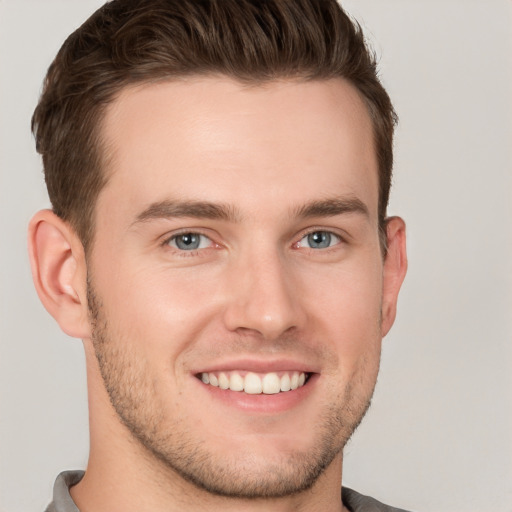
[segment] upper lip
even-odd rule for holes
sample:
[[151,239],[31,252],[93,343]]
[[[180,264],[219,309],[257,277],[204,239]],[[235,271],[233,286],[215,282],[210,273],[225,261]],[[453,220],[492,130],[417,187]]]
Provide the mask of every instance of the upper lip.
[[212,363],[193,371],[194,375],[195,374],[224,371],[245,371],[257,373],[264,373],[290,371],[295,371],[307,373],[318,373],[318,368],[309,363],[296,359],[257,359],[253,358],[247,358],[233,359]]

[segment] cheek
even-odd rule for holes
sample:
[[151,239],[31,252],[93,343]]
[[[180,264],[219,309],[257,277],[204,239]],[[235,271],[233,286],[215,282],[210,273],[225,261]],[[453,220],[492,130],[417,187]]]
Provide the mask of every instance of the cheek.
[[[304,307],[309,313],[311,331],[314,338],[326,347],[329,353],[329,364],[326,371],[335,393],[344,392],[353,393],[364,402],[371,396],[379,368],[381,343],[380,327],[381,313],[381,268],[379,262],[369,263],[362,259],[349,266],[337,268],[323,276],[317,272],[314,280],[315,286],[307,286],[300,295],[312,298]],[[350,383],[352,391],[348,391],[346,386]],[[322,288],[324,293],[317,293]]]
[[135,260],[132,265],[119,265],[110,272],[102,270],[102,277],[98,276],[96,285],[109,321],[110,330],[134,343],[142,345],[141,349],[148,353],[148,357],[160,357],[164,349],[168,355],[170,346],[176,351],[189,343],[213,316],[216,307],[214,302],[216,276],[207,277],[202,271],[191,272],[191,269],[173,269],[155,266],[148,267],[138,266]]
[[307,280],[301,295],[310,298],[305,309],[314,312],[317,319],[325,328],[330,330],[336,339],[342,339],[347,350],[357,350],[362,349],[372,340],[379,337],[381,312],[382,288],[381,266],[377,263],[364,265],[362,260],[346,268],[338,268],[328,272],[315,274],[315,280]]

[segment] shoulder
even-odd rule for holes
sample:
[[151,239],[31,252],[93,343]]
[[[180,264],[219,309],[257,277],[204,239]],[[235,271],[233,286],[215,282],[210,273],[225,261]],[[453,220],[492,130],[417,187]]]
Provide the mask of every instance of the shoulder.
[[55,482],[53,492],[53,501],[48,506],[45,512],[79,512],[79,511],[72,499],[68,489],[80,481],[84,475],[84,471],[66,471],[59,474]]
[[408,512],[404,510],[386,505],[371,497],[363,495],[351,489],[344,487],[342,491],[342,497],[344,505],[352,512]]

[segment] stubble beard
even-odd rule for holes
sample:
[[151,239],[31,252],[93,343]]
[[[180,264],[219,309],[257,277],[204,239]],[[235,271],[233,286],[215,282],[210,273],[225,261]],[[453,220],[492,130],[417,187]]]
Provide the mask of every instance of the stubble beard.
[[172,425],[167,421],[163,412],[154,399],[155,394],[150,373],[129,349],[128,339],[116,339],[111,333],[100,301],[88,280],[88,294],[89,314],[92,327],[92,340],[101,375],[111,403],[119,418],[136,442],[143,447],[155,467],[163,467],[196,487],[214,495],[242,499],[265,499],[292,496],[311,489],[325,470],[341,452],[369,408],[374,387],[369,391],[368,396],[359,397],[352,387],[352,380],[317,420],[314,447],[305,452],[298,451],[285,454],[280,462],[266,461],[262,463],[258,454],[247,454],[243,456],[239,453],[217,457],[204,440],[194,438],[187,427],[186,418],[172,418]]

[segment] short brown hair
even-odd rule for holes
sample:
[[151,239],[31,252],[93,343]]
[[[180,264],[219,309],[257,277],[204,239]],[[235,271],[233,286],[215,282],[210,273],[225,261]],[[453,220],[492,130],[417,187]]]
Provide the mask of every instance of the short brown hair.
[[262,83],[277,79],[319,80],[341,77],[347,80],[359,91],[367,106],[373,123],[375,147],[379,168],[379,227],[383,235],[393,162],[393,134],[396,117],[389,97],[378,78],[375,57],[366,44],[360,26],[351,20],[335,0],[112,0],[99,9],[79,28],[67,38],[48,70],[42,94],[31,121],[37,149],[42,156],[48,193],[55,213],[72,225],[87,251],[94,234],[94,209],[97,197],[108,178],[104,170],[106,152],[102,144],[100,129],[103,113],[123,88],[130,84],[181,77],[187,75],[222,74],[243,82]]

